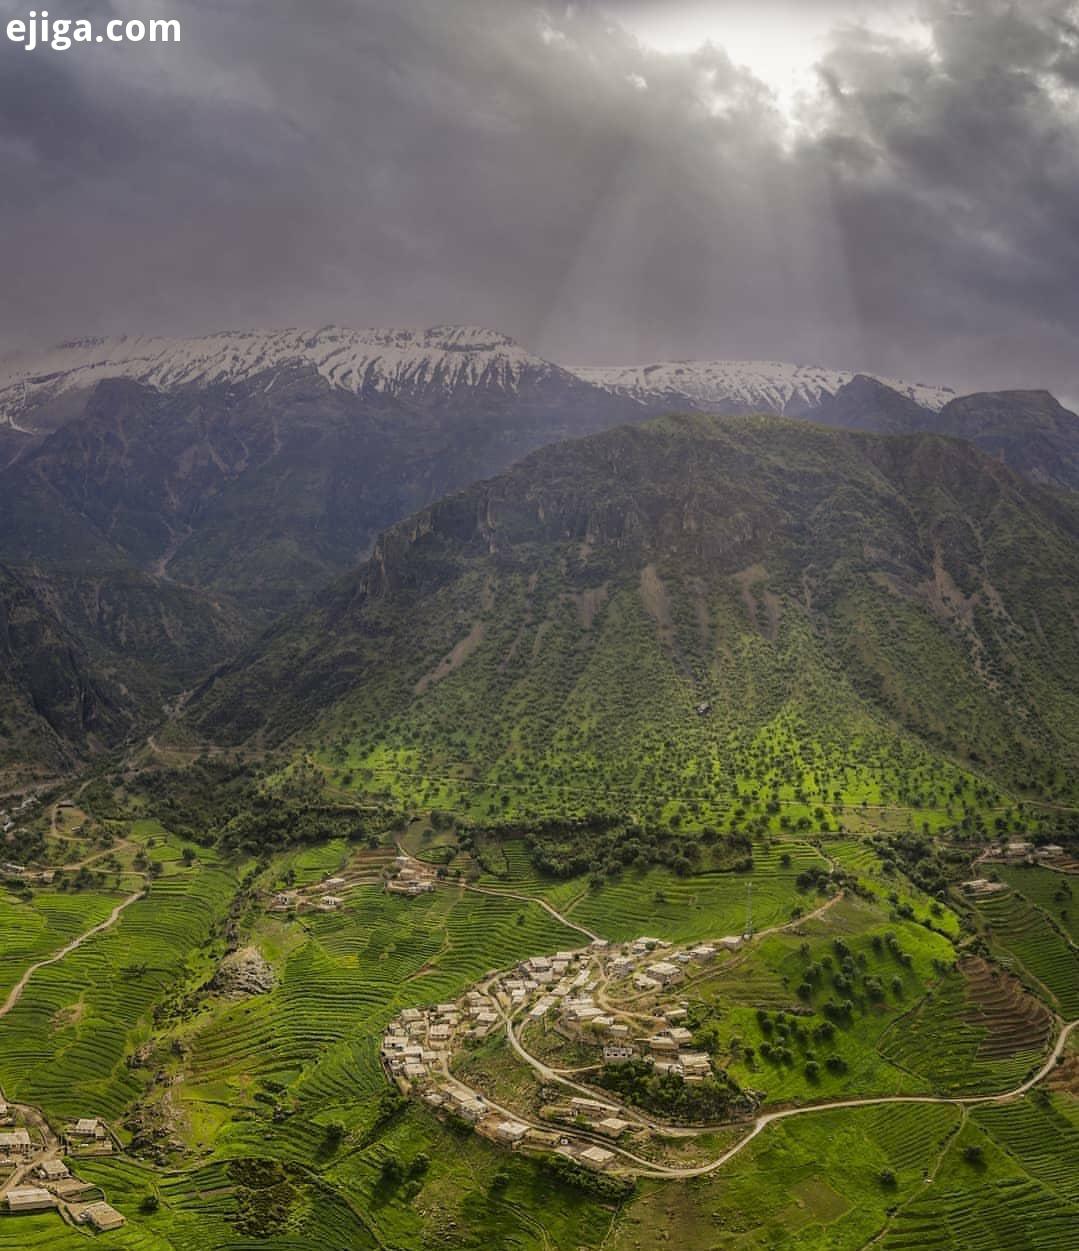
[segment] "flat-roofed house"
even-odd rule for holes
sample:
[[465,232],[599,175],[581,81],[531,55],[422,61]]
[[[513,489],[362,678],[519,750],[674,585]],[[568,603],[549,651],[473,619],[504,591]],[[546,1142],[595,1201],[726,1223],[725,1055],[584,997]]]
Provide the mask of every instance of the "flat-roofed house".
[[80,1212],[77,1218],[79,1222],[92,1224],[97,1231],[105,1231],[112,1230],[122,1227],[125,1223],[125,1217],[105,1201],[98,1201],[89,1205]]
[[69,1136],[100,1141],[107,1137],[107,1129],[99,1118],[79,1118],[68,1131]]
[[636,1048],[629,1044],[607,1044],[603,1050],[604,1063],[624,1063],[636,1057]]
[[615,1159],[614,1153],[597,1146],[592,1146],[581,1152],[578,1159],[589,1168],[601,1170],[609,1166]]
[[458,1098],[454,1105],[454,1111],[465,1120],[474,1123],[479,1122],[486,1116],[488,1111],[486,1103],[478,1097]]
[[56,1207],[57,1199],[46,1189],[33,1186],[19,1186],[8,1190],[6,1195],[9,1211],[13,1213],[41,1211]]
[[580,1097],[572,1097],[570,1103],[571,1108],[575,1114],[612,1114],[619,1110],[615,1106],[601,1101]]
[[515,1146],[524,1140],[529,1132],[529,1127],[523,1123],[511,1120],[505,1120],[498,1123],[493,1130],[493,1135],[496,1140],[507,1145]]
[[33,1152],[33,1144],[27,1130],[20,1128],[0,1133],[0,1156],[28,1158]]
[[648,966],[647,973],[660,984],[666,986],[681,980],[683,975],[681,969],[675,964],[669,961],[659,961]]
[[685,1073],[696,1072],[711,1073],[711,1063],[707,1054],[703,1053],[681,1052],[678,1058]]

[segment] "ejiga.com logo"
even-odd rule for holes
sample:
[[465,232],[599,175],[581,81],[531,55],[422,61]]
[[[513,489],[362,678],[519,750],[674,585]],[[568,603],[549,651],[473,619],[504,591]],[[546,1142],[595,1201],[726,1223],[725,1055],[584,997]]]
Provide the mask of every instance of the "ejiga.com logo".
[[181,43],[181,23],[175,19],[130,19],[114,18],[98,25],[87,19],[53,18],[47,9],[39,11],[31,10],[25,18],[10,19],[5,28],[8,41],[21,44],[25,52],[40,49],[65,51],[77,45],[88,45],[108,43]]

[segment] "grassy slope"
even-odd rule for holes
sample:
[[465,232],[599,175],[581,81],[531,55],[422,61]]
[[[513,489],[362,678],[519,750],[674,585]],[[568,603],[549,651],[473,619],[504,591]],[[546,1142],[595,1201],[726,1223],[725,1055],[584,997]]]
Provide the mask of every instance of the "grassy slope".
[[662,821],[826,828],[856,822],[861,804],[895,806],[915,825],[948,826],[977,811],[988,824],[1011,806],[1006,792],[1028,787],[1043,797],[1069,798],[1079,716],[1073,586],[1079,583],[1075,511],[962,445],[929,437],[892,440],[769,421],[684,418],[544,449],[503,477],[446,500],[385,536],[365,572],[324,595],[308,615],[276,629],[196,701],[188,729],[229,739],[298,734],[340,786],[385,790],[414,805],[453,808],[477,819],[615,809]]
[[[236,901],[236,884],[250,866],[217,864],[208,852],[192,869],[183,867],[175,840],[142,821],[131,832],[165,868],[150,900],[62,964],[35,977],[18,1009],[0,1025],[0,1075],[9,1093],[37,1101],[56,1119],[90,1108],[118,1121],[127,1105],[172,1101],[174,1129],[193,1151],[165,1172],[126,1158],[81,1165],[130,1219],[124,1231],[101,1242],[138,1251],[237,1251],[255,1244],[282,1251],[315,1245],[507,1248],[648,1246],[662,1234],[691,1251],[720,1246],[858,1248],[886,1223],[886,1209],[900,1205],[889,1238],[921,1220],[922,1170],[933,1167],[959,1117],[952,1108],[878,1109],[814,1116],[771,1127],[718,1176],[686,1184],[643,1185],[638,1198],[616,1213],[581,1195],[556,1187],[526,1162],[445,1127],[415,1107],[376,1127],[384,1084],[376,1059],[378,1031],[398,1008],[455,996],[489,968],[581,941],[534,904],[449,888],[417,901],[396,900],[373,887],[358,889],[342,912],[289,921]],[[882,892],[880,902],[850,901],[796,935],[768,938],[737,973],[691,988],[691,999],[719,1003],[721,1033],[737,1029],[749,1041],[756,1003],[789,1003],[809,945],[814,959],[840,936],[876,970],[870,937],[890,928],[913,957],[901,1000],[840,1030],[837,1047],[851,1062],[847,1077],[806,1084],[800,1072],[763,1065],[749,1076],[776,1098],[810,1098],[903,1085],[876,1049],[883,1028],[935,980],[932,958],[952,950],[946,938],[912,922],[891,918]],[[677,939],[738,928],[744,902],[744,875],[731,873],[676,879],[652,869],[596,891],[583,880],[557,883],[538,877],[512,842],[504,847],[508,879],[489,878],[490,885],[548,898],[606,934],[648,930]],[[1033,1104],[969,1118],[987,1145],[988,1173],[972,1172],[950,1152],[937,1184],[952,1222],[1001,1175],[1036,1198],[1030,1246],[1053,1246],[1046,1235],[1076,1203],[1044,1142],[1070,1140],[1062,1117],[1076,1119],[1071,1096],[1055,1094],[1052,1116]],[[184,994],[202,983],[223,948],[221,927],[231,906],[243,942],[258,945],[277,970],[278,986],[268,995],[236,1002]],[[793,888],[794,873],[821,860],[812,848],[791,840],[753,849],[758,926],[813,904]],[[257,1240],[236,1230],[236,1220],[252,1208],[252,1192],[233,1160],[279,1160],[287,1196],[275,1234]],[[270,890],[290,870],[299,882],[315,882],[338,870],[354,851],[338,841],[284,852],[262,869],[257,885]],[[0,1247],[68,1246],[55,1217],[0,1222]],[[882,882],[861,844],[829,841],[825,849],[875,888]],[[387,1186],[380,1178],[381,1162],[391,1154],[405,1165],[424,1153],[431,1166],[418,1182]],[[128,1068],[124,1058],[142,1041],[155,1048],[147,1065]],[[927,920],[928,901],[907,886],[891,884]],[[346,1127],[341,1147],[328,1146],[325,1126],[334,1120]],[[79,1005],[76,1021],[55,1027],[57,1011]],[[46,920],[57,914],[43,893],[33,905]],[[160,1196],[156,1214],[139,1211],[147,1193]],[[149,1021],[156,1003],[169,1009],[157,1031]],[[981,1226],[970,1247],[994,1247]],[[897,1173],[895,1189],[878,1180],[885,1167]],[[947,910],[934,923],[957,933]],[[66,919],[53,936],[57,944],[69,933]]]

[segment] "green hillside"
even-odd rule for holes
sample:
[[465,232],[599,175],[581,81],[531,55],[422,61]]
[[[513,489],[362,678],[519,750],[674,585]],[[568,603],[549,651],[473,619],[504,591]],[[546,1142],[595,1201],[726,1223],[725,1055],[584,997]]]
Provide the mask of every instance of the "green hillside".
[[447,498],[382,536],[368,565],[318,598],[307,613],[283,621],[201,691],[180,734],[310,752],[340,788],[387,793],[406,804],[459,810],[485,821],[608,811],[688,826],[857,828],[860,822],[943,825],[1035,823],[1037,810],[1016,807],[1023,798],[1067,805],[1079,747],[1078,511],[1072,499],[1045,492],[965,444],[930,435],[893,438],[755,418],[671,417],[540,450],[504,475]]

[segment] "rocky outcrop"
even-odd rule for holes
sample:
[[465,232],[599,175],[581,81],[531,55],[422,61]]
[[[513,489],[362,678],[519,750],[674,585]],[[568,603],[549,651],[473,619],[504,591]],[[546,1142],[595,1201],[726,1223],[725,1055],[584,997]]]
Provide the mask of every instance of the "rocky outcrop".
[[255,947],[248,947],[230,953],[221,962],[210,984],[211,989],[229,998],[243,998],[268,993],[276,985],[276,978],[272,967]]

